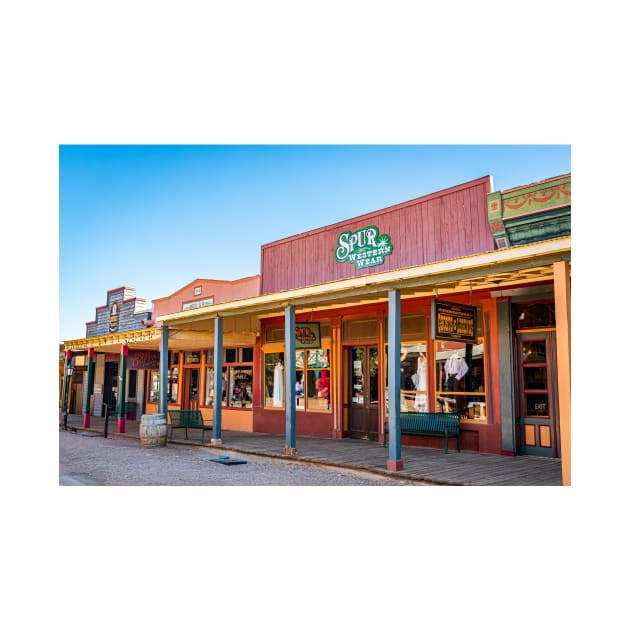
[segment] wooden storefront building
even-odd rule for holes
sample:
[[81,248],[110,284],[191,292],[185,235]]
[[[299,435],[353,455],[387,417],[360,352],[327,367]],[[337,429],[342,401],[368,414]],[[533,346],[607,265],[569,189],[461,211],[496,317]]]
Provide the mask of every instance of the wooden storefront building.
[[[169,408],[199,408],[213,430],[213,440],[221,440],[221,429],[286,434],[286,453],[295,452],[297,436],[383,440],[384,423],[402,411],[453,411],[462,417],[461,448],[508,455],[527,454],[564,458],[570,466],[570,174],[509,190],[493,191],[489,176],[262,246],[260,275],[244,281],[248,289],[222,300],[203,303],[207,287],[192,296],[198,280],[179,290],[188,295],[181,299],[155,300],[150,329],[161,333],[142,347],[160,352],[160,368],[148,372],[144,410],[164,412]],[[401,468],[400,444],[442,447],[439,439],[404,435],[389,442],[388,465],[393,470]]]

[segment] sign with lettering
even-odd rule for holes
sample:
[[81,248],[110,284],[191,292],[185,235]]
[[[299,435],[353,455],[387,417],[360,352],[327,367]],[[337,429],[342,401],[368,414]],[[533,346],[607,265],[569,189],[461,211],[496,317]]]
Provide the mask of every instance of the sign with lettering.
[[469,306],[443,301],[433,300],[432,307],[432,316],[433,338],[437,340],[457,341],[471,343],[477,343],[476,308],[473,306]]
[[353,232],[349,231],[342,232],[338,237],[335,253],[335,260],[340,263],[348,261],[353,264],[359,269],[383,264],[386,256],[391,255],[393,248],[389,235],[380,233],[376,226],[370,226]]
[[208,298],[202,299],[194,301],[186,302],[182,303],[182,310],[187,310],[199,308],[212,305],[214,304],[214,300],[213,296]]
[[119,316],[120,306],[118,302],[113,302],[110,307],[109,326],[109,332],[117,332],[119,325]]
[[310,322],[308,323],[296,323],[295,329],[296,339],[296,349],[307,348],[321,348],[320,333],[320,322]]
[[156,351],[145,351],[138,350],[134,351],[129,351],[127,366],[130,369],[159,369],[160,353]]

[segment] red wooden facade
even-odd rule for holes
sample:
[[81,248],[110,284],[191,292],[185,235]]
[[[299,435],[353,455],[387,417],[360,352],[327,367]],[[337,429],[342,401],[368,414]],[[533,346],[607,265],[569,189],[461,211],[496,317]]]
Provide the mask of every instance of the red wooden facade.
[[[397,269],[495,250],[493,237],[487,218],[487,196],[491,189],[490,175],[475,180],[349,220],[264,245],[261,252],[261,294],[309,286],[324,282]],[[376,226],[381,234],[389,234],[393,248],[392,255],[386,256],[382,265],[360,269],[347,262],[337,263],[334,255],[339,234],[345,231],[355,231],[371,225]]]

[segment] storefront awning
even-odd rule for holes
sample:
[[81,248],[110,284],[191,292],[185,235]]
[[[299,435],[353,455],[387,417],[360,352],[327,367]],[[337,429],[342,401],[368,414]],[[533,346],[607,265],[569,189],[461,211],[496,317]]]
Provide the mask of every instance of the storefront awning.
[[312,286],[242,299],[188,311],[159,316],[157,320],[169,326],[169,330],[210,330],[216,317],[231,318],[248,314],[263,317],[282,315],[284,307],[289,304],[294,305],[296,309],[313,310],[386,300],[388,290],[399,289],[402,297],[419,297],[435,295],[436,291],[442,296],[469,290],[492,289],[553,280],[553,262],[571,260],[571,236],[433,263],[320,284]]

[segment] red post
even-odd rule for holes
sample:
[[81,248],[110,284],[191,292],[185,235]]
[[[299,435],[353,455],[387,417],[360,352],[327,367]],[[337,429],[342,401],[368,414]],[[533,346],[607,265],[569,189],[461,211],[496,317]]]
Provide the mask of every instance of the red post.
[[88,362],[87,385],[86,402],[85,402],[83,418],[84,418],[83,425],[84,428],[89,428],[91,423],[91,416],[92,410],[90,406],[91,397],[93,392],[93,377],[95,353],[94,348],[88,348]]
[[125,433],[126,403],[126,361],[129,350],[127,345],[121,345],[121,351],[119,372],[118,405],[118,433]]

